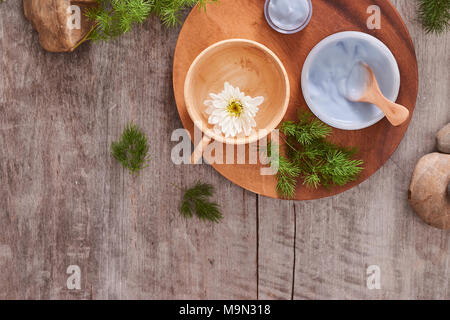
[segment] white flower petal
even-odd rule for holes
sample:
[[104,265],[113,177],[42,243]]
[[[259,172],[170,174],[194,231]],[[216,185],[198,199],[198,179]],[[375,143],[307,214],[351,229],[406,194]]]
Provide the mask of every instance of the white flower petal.
[[215,108],[220,109],[224,109],[226,108],[228,104],[223,100],[214,100],[214,102],[212,104]]
[[[264,102],[264,97],[257,97],[253,98],[248,96],[237,87],[232,87],[229,82],[225,82],[223,91],[217,94],[213,93],[209,93],[212,100],[205,100],[203,104],[207,107],[205,111],[209,116],[208,123],[214,125],[214,132],[218,134],[222,134],[226,137],[235,137],[239,134],[243,133],[247,136],[251,135],[256,125],[254,118],[259,110],[258,106]],[[242,111],[237,117],[235,114],[231,114],[227,109],[229,105],[232,101],[236,101],[240,103],[242,107]]]
[[264,102],[264,97],[258,96],[260,97],[251,98],[250,100],[250,104],[254,105],[256,107],[260,105]]
[[213,101],[221,100],[220,94],[209,93],[211,94],[208,95],[211,97]]
[[215,125],[214,128],[213,127],[215,133],[218,134],[222,134],[222,129],[219,127],[221,126]]

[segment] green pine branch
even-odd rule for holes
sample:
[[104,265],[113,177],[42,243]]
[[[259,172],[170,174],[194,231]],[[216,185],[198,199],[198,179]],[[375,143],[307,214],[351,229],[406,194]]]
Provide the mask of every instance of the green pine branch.
[[296,190],[297,185],[297,181],[300,175],[301,170],[298,166],[287,159],[280,155],[279,157],[278,170],[277,177],[278,175],[277,191],[285,198],[294,198]]
[[419,0],[419,7],[418,11],[419,17],[427,33],[436,33],[438,34],[448,30],[450,26],[450,0]]
[[209,184],[197,182],[195,186],[185,191],[181,205],[180,209],[180,213],[186,218],[190,218],[194,216],[194,214],[200,219],[210,221],[217,223],[222,219],[222,215],[218,204],[214,202],[209,201],[209,198],[213,196],[215,192],[215,190],[213,186]]
[[129,123],[124,130],[119,140],[111,144],[111,152],[113,157],[132,173],[135,173],[147,167],[148,158],[147,156],[149,149],[147,138],[141,129],[137,126],[131,123]]
[[278,167],[277,180],[277,190],[282,197],[287,199],[291,199],[295,197],[296,188],[299,179],[303,179],[303,184],[310,188],[318,188],[322,186],[329,188],[334,185],[342,186],[352,181],[356,180],[363,169],[363,161],[353,159],[358,150],[342,147],[327,140],[327,138],[331,135],[332,129],[308,113],[299,113],[298,117],[298,121],[290,121],[284,122],[281,126],[282,133],[286,136],[285,143],[285,151],[286,157],[278,156],[271,157],[273,148],[269,145],[268,150],[268,156],[272,158],[272,166]]
[[97,0],[98,4],[97,7],[87,9],[86,14],[89,20],[94,21],[94,26],[89,35],[85,40],[92,40],[96,41],[101,40],[105,41],[114,39],[123,34],[128,32],[136,25],[143,24],[152,13],[159,16],[164,25],[171,27],[176,25],[181,22],[182,12],[187,8],[197,5],[201,8],[205,8],[206,4],[218,0]]
[[332,129],[328,126],[322,122],[315,118],[312,118],[312,115],[308,113],[302,113],[298,112],[298,122],[291,121],[287,121],[283,123],[281,127],[281,131],[287,136],[291,136],[295,138],[297,142],[303,145],[309,145],[314,141],[318,139],[325,138],[331,135]]
[[205,9],[208,2],[215,2],[218,0],[154,0],[153,5],[151,12],[157,16],[159,16],[164,25],[171,27],[175,26],[181,22],[182,12],[186,9],[198,5],[200,9]]

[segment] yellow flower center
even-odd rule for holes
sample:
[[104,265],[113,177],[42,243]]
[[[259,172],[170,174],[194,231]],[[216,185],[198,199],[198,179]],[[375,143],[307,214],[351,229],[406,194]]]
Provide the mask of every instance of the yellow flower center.
[[228,113],[233,116],[238,117],[242,114],[243,110],[243,106],[240,102],[239,100],[233,100],[228,104],[227,109]]

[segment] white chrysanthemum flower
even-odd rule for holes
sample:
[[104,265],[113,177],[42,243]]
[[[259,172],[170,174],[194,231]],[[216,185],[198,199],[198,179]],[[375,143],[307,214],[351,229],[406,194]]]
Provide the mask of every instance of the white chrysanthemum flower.
[[214,125],[214,129],[217,134],[224,134],[226,138],[235,136],[243,132],[246,136],[250,136],[256,126],[256,123],[254,119],[259,109],[258,107],[264,102],[264,97],[256,97],[254,98],[247,96],[237,88],[232,87],[227,81],[224,86],[224,90],[218,94],[211,93],[210,96],[213,100],[207,100],[203,103],[207,106],[206,112],[209,116],[208,123]]

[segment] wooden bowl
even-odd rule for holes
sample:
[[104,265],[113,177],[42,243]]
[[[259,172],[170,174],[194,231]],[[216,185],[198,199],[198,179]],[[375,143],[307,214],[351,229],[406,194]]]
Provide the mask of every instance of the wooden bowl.
[[[241,39],[228,39],[214,44],[203,51],[193,62],[186,76],[184,88],[184,94],[187,110],[194,123],[202,130],[205,135],[203,142],[203,147],[212,140],[228,144],[243,144],[255,142],[263,138],[276,128],[283,118],[287,110],[290,96],[290,85],[286,70],[279,58],[267,47],[254,41]],[[264,97],[264,103],[259,107],[259,111],[255,117],[256,127],[252,135],[246,137],[243,133],[233,138],[227,138],[223,135],[214,133],[212,125],[208,124],[208,116],[205,112],[206,108],[203,101],[210,99],[209,94],[222,92],[226,81],[234,87],[238,87],[248,96],[255,97],[260,96]],[[266,133],[257,134],[260,129],[266,129]]]

